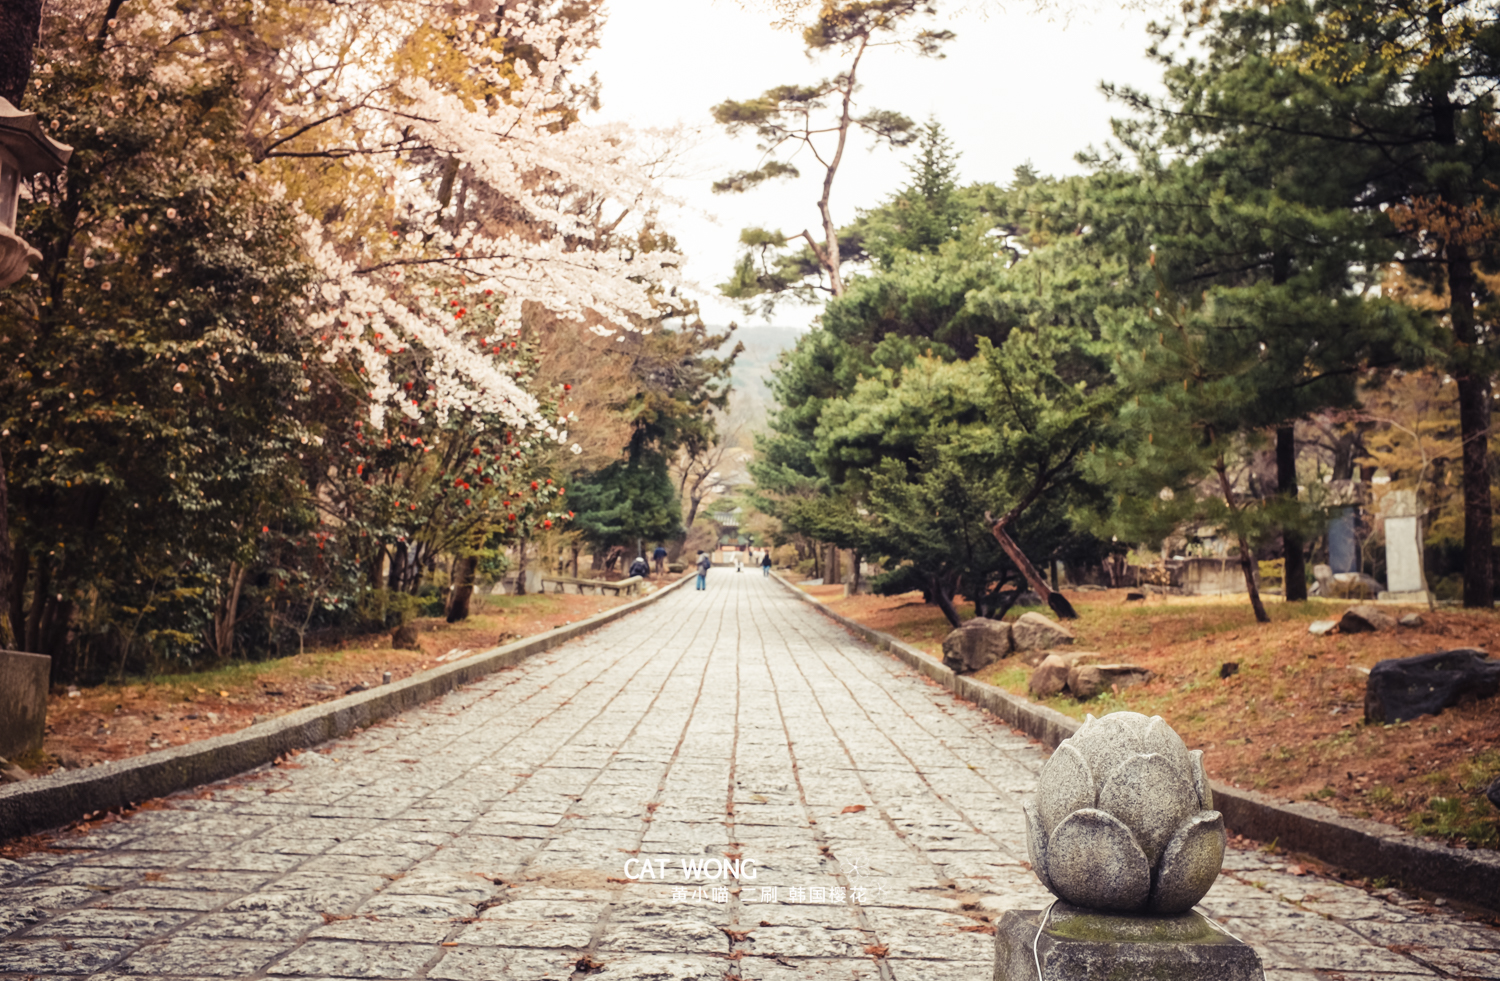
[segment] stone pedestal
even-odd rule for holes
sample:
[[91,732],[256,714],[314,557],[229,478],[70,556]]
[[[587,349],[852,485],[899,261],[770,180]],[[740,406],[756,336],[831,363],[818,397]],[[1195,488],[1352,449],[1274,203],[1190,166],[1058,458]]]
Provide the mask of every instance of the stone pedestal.
[[1173,915],[1119,914],[1079,908],[1060,901],[1052,909],[1038,938],[1038,928],[1045,910],[1006,911],[997,928],[994,981],[1114,981],[1118,979],[1151,979],[1155,981],[1265,981],[1259,957],[1251,947],[1229,936],[1195,911]]
[[0,651],[0,757],[15,759],[41,747],[43,742],[51,657],[14,651]]

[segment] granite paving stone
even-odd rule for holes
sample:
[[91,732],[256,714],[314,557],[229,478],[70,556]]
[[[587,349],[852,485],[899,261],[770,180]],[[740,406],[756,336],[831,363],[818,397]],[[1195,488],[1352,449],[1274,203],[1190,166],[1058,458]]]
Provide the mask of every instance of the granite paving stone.
[[[772,580],[713,569],[707,591],[681,590],[599,630],[347,738],[80,835],[57,838],[58,850],[0,860],[0,978],[193,981],[227,977],[468,981],[720,981],[728,970],[744,981],[982,981],[990,976],[991,925],[1007,908],[1039,909],[1051,899],[1028,869],[1022,813],[1046,756],[1035,744],[827,620]],[[1410,981],[1441,977],[1500,978],[1500,931],[1392,890],[1372,893],[1315,876],[1298,876],[1281,855],[1232,850],[1202,909],[1259,950],[1271,981]]]

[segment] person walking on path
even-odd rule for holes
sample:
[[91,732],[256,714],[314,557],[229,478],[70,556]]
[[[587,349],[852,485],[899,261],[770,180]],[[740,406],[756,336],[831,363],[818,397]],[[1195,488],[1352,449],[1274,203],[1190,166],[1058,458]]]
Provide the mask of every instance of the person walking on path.
[[662,544],[658,544],[653,553],[652,557],[654,561],[656,573],[659,576],[665,574],[665,565],[668,553]]
[[696,590],[706,590],[706,576],[707,572],[711,566],[711,560],[707,553],[700,550],[696,564],[698,570],[696,581]]
[[768,549],[763,555],[761,562],[761,566],[763,571],[763,577],[768,577],[772,566],[772,562]]
[[740,553],[737,551],[734,556],[734,560],[735,572],[738,573],[742,572],[743,565],[743,561]]

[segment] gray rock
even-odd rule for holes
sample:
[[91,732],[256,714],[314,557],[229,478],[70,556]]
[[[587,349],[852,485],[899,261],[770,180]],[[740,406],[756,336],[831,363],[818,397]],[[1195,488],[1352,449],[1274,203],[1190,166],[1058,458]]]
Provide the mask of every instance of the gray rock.
[[1404,616],[1398,620],[1398,624],[1403,627],[1414,628],[1418,628],[1424,626],[1424,619],[1418,614],[1412,613]]
[[1063,742],[1041,772],[1035,804],[1026,806],[1028,854],[1041,883],[1067,902],[1090,908],[1126,911],[1184,912],[1201,899],[1217,879],[1226,842],[1222,816],[1214,810],[1200,751],[1188,751],[1178,735],[1159,718],[1121,711],[1098,719],[1090,716],[1076,734]]
[[1370,604],[1362,604],[1346,610],[1339,622],[1340,633],[1350,633],[1373,632],[1394,627],[1397,623],[1392,617]]
[[1043,650],[1051,648],[1072,645],[1075,640],[1073,633],[1066,627],[1036,612],[1028,612],[1017,619],[1011,627],[1011,641],[1013,649],[1017,651]]
[[1475,649],[1457,649],[1407,658],[1382,660],[1370,671],[1365,694],[1365,718],[1367,722],[1390,723],[1438,713],[1443,709],[1463,702],[1493,697],[1500,692],[1500,663],[1489,661],[1486,652]]
[[1251,947],[1227,935],[1195,910],[1172,916],[1146,916],[1101,912],[1059,903],[1048,912],[1036,910],[1008,910],[997,925],[994,981],[1075,981],[1086,978],[1149,978],[1155,981],[1265,981],[1259,954]]
[[1011,625],[1001,621],[976,617],[950,633],[943,641],[943,663],[953,670],[962,673],[976,671],[1010,655],[1012,651],[1011,634]]
[[1335,598],[1352,599],[1373,599],[1385,590],[1385,586],[1377,580],[1364,573],[1336,573],[1319,594]]
[[1076,699],[1085,700],[1116,687],[1121,689],[1149,682],[1154,676],[1152,672],[1140,666],[1128,664],[1117,664],[1095,665],[1074,663],[1068,674],[1067,687]]
[[1048,654],[1034,671],[1028,684],[1029,690],[1034,697],[1045,698],[1061,693],[1066,687],[1071,663],[1065,656],[1054,652]]
[[1317,636],[1324,636],[1330,634],[1338,625],[1338,621],[1332,620],[1319,620],[1311,623],[1308,628],[1308,632]]

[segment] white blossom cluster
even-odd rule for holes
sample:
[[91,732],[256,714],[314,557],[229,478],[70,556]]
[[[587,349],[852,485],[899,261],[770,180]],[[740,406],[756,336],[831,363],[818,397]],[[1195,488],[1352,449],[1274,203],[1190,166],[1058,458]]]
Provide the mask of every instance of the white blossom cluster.
[[[661,202],[644,150],[625,126],[592,124],[570,117],[566,83],[588,52],[589,22],[548,16],[546,7],[506,5],[498,23],[423,0],[356,0],[317,8],[315,23],[264,67],[266,100],[254,111],[271,120],[262,153],[294,137],[362,155],[375,143],[383,150],[358,158],[385,172],[395,206],[404,205],[399,233],[381,241],[349,242],[311,215],[301,215],[301,245],[321,279],[310,293],[305,327],[325,362],[347,362],[368,381],[374,422],[395,410],[411,416],[470,407],[552,440],[566,441],[566,430],[542,418],[512,365],[478,342],[433,293],[432,283],[457,282],[492,290],[505,324],[519,325],[523,304],[533,304],[605,336],[661,314],[660,304],[679,284],[680,255],[613,244],[629,239],[625,218],[649,216]],[[125,68],[145,58],[164,89],[199,62],[228,56],[236,42],[213,8],[165,0],[127,4],[111,28],[106,56]],[[435,155],[451,160],[491,200],[502,200],[517,218],[500,230],[471,221],[456,229],[442,222],[432,188],[416,178]],[[428,354],[435,393],[420,403],[404,391],[400,355],[414,346]],[[441,57],[461,60],[462,85],[433,83],[414,56],[431,37],[441,37]],[[267,0],[254,0],[242,7],[250,18],[280,16]],[[503,55],[524,48],[530,62]]]

